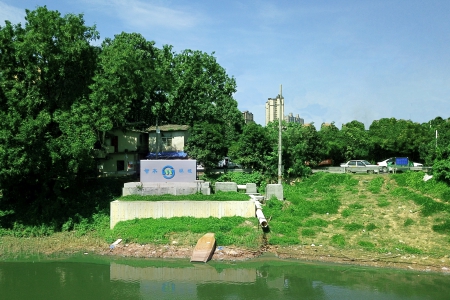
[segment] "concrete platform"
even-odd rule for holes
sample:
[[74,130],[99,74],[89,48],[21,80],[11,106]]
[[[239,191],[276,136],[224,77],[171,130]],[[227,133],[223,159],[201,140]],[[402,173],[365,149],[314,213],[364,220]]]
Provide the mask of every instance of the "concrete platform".
[[255,206],[254,201],[165,201],[119,201],[117,200],[110,203],[110,228],[113,229],[116,224],[121,221],[131,220],[137,218],[167,218],[188,216],[202,218],[214,217],[219,218],[224,217],[239,216],[247,218],[255,217]]

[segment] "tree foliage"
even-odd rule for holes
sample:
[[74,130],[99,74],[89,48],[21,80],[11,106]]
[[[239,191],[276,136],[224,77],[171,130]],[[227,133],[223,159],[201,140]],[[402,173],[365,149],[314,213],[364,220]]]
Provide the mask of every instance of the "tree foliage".
[[243,120],[241,112],[237,109],[237,102],[232,96],[236,91],[236,83],[234,78],[227,75],[224,68],[219,65],[213,55],[209,55],[200,51],[185,50],[182,53],[174,55],[172,73],[173,71],[173,82],[172,89],[168,95],[168,100],[170,107],[169,117],[172,122],[177,123],[184,123],[192,126],[200,120],[205,122],[223,124],[225,131],[225,139],[228,141],[237,140],[237,135],[242,132]]
[[267,158],[269,155],[272,146],[268,137],[266,128],[258,124],[252,122],[244,126],[244,129],[237,142],[235,150],[230,152],[229,155],[234,158],[237,158],[239,163],[241,164],[246,168],[250,168],[256,171],[263,171],[269,169]]
[[63,17],[56,11],[51,11],[44,7],[40,7],[34,11],[27,10],[24,28],[21,24],[13,25],[7,21],[4,27],[0,27],[0,108],[0,186],[3,192],[2,207],[14,206],[15,210],[24,209],[33,213],[33,219],[52,216],[48,210],[60,190],[66,188],[70,182],[92,170],[90,150],[95,140],[95,134],[89,126],[88,104],[89,88],[96,65],[96,49],[89,43],[99,37],[94,25],[90,27],[85,25],[82,15],[69,14]]
[[189,155],[196,158],[198,162],[202,164],[206,168],[216,168],[219,161],[227,154],[228,146],[224,138],[225,132],[224,127],[219,124],[205,122],[197,123],[190,129],[189,138],[185,148]]

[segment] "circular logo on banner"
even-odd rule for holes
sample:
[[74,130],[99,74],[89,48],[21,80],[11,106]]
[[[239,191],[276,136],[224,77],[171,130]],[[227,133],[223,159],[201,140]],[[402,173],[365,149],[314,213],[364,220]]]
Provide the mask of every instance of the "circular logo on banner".
[[162,174],[165,179],[172,179],[175,175],[175,170],[172,166],[168,165],[169,166],[165,166],[162,170]]

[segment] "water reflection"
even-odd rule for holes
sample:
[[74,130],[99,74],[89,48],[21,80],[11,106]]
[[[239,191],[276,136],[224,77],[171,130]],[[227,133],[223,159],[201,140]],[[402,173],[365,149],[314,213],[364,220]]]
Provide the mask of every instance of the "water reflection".
[[188,267],[138,267],[116,263],[112,263],[110,268],[111,280],[118,280],[140,283],[140,294],[143,299],[288,299],[441,299],[447,299],[450,288],[446,286],[449,278],[446,274],[424,273],[417,273],[394,270],[387,270],[335,265],[322,265],[302,264],[297,262],[277,261],[255,261],[247,263],[227,264],[212,263],[192,265]]
[[311,264],[271,259],[267,260],[263,259],[237,263],[213,262],[206,264],[193,264],[183,260],[153,260],[137,259],[119,260],[115,259],[109,260],[103,257],[88,260],[76,258],[54,261],[26,262],[0,262],[0,291],[1,299],[177,299],[366,299],[418,299],[447,299],[450,292],[449,275],[443,274],[408,272],[404,271],[334,265]]

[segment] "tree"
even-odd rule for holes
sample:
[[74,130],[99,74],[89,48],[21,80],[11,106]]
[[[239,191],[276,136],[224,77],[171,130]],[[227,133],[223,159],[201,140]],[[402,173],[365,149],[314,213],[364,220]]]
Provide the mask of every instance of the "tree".
[[267,158],[272,147],[265,128],[258,124],[252,122],[244,126],[243,133],[239,137],[239,139],[236,144],[236,151],[229,152],[229,156],[238,158],[238,162],[247,168],[251,168],[254,170],[260,171],[263,173],[269,168]]
[[450,117],[446,120],[442,119],[440,116],[428,122],[422,124],[423,140],[419,147],[420,158],[425,162],[425,165],[433,165],[436,159],[441,160],[442,158],[442,152],[440,158],[438,158],[437,153],[439,149],[443,149],[450,144]]
[[427,129],[420,124],[407,120],[397,120],[394,118],[384,118],[373,122],[369,128],[369,134],[371,138],[373,158],[376,160],[381,160],[390,157],[401,156],[405,156],[415,161],[420,160],[419,148],[426,142]]
[[162,120],[166,119],[170,109],[166,94],[170,91],[171,81],[170,67],[173,56],[170,46],[165,46],[161,49],[155,48],[154,42],[150,42],[138,33],[121,33],[113,39],[106,39],[102,44],[102,50],[99,56],[99,62],[91,89],[91,115],[95,121],[93,125],[97,132],[99,141],[102,145],[104,141],[104,132],[114,127],[124,126],[128,123],[140,124],[141,129],[147,128],[150,124],[154,125],[159,120],[161,125]]
[[0,201],[0,209],[12,209],[19,215],[23,212],[22,219],[30,222],[54,218],[54,210],[65,204],[58,200],[59,193],[75,180],[83,178],[92,168],[91,148],[95,140],[95,133],[87,124],[90,116],[84,112],[88,111],[89,86],[96,64],[96,48],[89,43],[99,37],[94,25],[90,28],[84,24],[83,16],[70,14],[63,17],[56,11],[50,11],[44,6],[32,11],[26,10],[25,27],[20,24],[14,25],[7,21],[4,27],[0,27],[0,183],[3,195]]
[[198,51],[186,50],[181,53],[174,56],[173,65],[173,85],[168,97],[170,108],[170,120],[175,123],[182,124],[193,125],[198,122],[219,123],[225,128],[224,138],[230,146],[231,141],[236,140],[242,129],[244,122],[242,115],[237,106],[237,102],[232,96],[236,91],[236,83],[234,78],[227,75],[225,71],[217,62],[214,56]]
[[224,127],[217,123],[199,122],[189,129],[189,137],[185,149],[189,154],[189,156],[193,157],[207,169],[213,168],[217,167],[217,163],[227,154],[228,147],[224,137],[225,134]]
[[313,124],[304,125],[296,123],[286,123],[286,129],[283,133],[283,158],[285,170],[288,174],[288,177],[301,177],[310,174],[311,170],[307,162],[315,164],[322,160],[323,154],[323,146],[321,143],[316,130]]
[[364,124],[355,120],[348,123],[342,125],[341,133],[342,141],[344,145],[343,150],[343,157],[347,160],[362,158],[361,159],[368,157],[370,152],[370,147],[369,136],[365,129]]
[[335,165],[345,161],[345,157],[343,156],[344,150],[343,152],[344,144],[339,129],[335,125],[333,121],[331,124],[327,124],[323,123],[321,126],[319,133],[318,131],[318,136],[324,148],[324,154],[320,159],[332,159]]

